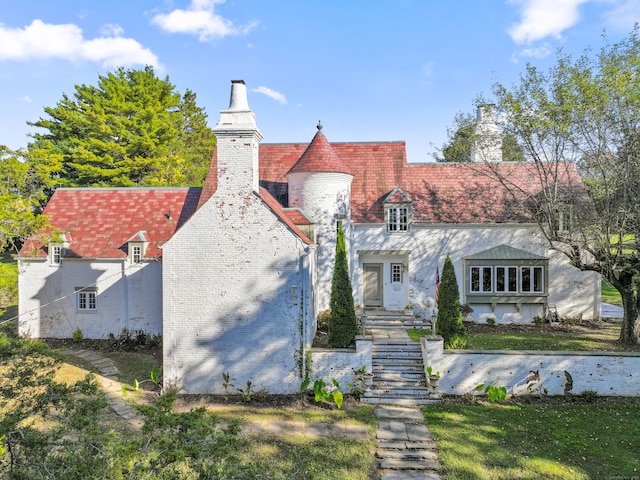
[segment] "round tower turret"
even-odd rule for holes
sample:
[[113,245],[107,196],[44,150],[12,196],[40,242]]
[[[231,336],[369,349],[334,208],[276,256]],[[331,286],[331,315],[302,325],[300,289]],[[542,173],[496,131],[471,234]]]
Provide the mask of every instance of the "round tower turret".
[[340,221],[344,232],[348,256],[350,249],[350,229],[351,185],[354,175],[329,143],[322,131],[322,125],[318,122],[318,131],[305,151],[300,158],[287,173],[289,207],[302,209],[315,223],[315,236],[318,247],[318,309],[323,310],[329,308],[329,301],[334,262],[337,228]]

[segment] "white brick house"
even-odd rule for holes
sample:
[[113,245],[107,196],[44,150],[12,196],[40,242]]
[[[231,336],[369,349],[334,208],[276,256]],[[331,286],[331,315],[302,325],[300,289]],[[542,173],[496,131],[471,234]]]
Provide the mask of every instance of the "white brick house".
[[[470,303],[479,322],[493,316],[498,322],[527,322],[553,304],[564,317],[599,318],[599,275],[574,269],[562,256],[548,249],[536,224],[511,210],[500,185],[488,175],[484,164],[407,164],[404,142],[330,143],[320,128],[310,143],[260,145],[261,135],[247,101],[245,82],[233,81],[230,108],[222,111],[215,130],[218,142],[203,189],[59,189],[44,211],[59,234],[42,234],[26,242],[19,256],[20,334],[35,337],[70,337],[77,328],[87,337],[100,338],[136,330],[163,334],[165,380],[192,393],[223,393],[222,373],[229,373],[239,388],[251,380],[255,389],[284,394],[298,391],[304,367],[304,354],[314,337],[316,313],[328,307],[338,222],[345,230],[355,302],[367,308],[401,309],[411,301],[424,316],[432,314],[435,274],[448,254],[454,262],[463,302]],[[493,167],[518,180],[535,196],[529,164],[502,163],[497,158]],[[566,179],[580,183],[577,171],[569,170]],[[496,129],[484,124],[494,142]]]

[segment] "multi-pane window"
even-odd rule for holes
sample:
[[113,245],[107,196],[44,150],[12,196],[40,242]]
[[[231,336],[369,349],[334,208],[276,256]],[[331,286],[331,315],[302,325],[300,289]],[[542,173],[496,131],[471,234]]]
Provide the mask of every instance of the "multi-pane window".
[[61,263],[62,255],[62,246],[58,245],[52,245],[51,248],[51,262],[54,264],[59,264]]
[[517,292],[518,287],[517,276],[517,267],[513,266],[508,267],[498,266],[495,269],[495,291],[501,293],[510,293]]
[[395,232],[408,231],[409,219],[409,207],[393,207],[388,209],[388,217],[387,228],[389,232]]
[[132,248],[132,261],[133,263],[137,263],[141,262],[142,258],[142,246],[138,245],[134,245]]
[[469,289],[470,293],[500,293],[504,294],[511,293],[544,293],[544,266],[471,266],[469,272]]
[[97,302],[96,291],[80,290],[76,292],[77,304],[77,309],[85,311],[97,309]]
[[471,292],[492,292],[492,267],[475,266],[471,268]]
[[401,264],[391,264],[391,283],[402,283],[403,269],[403,265]]
[[543,282],[543,268],[538,266],[539,267],[531,267],[527,266],[525,267],[521,267],[521,291],[526,293],[531,292],[541,293],[544,289]]

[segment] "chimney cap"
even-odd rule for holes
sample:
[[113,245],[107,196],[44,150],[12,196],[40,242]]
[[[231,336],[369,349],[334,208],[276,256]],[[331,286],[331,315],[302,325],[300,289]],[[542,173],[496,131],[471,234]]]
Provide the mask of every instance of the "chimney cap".
[[243,80],[231,80],[232,85],[234,83],[245,84],[245,81]]

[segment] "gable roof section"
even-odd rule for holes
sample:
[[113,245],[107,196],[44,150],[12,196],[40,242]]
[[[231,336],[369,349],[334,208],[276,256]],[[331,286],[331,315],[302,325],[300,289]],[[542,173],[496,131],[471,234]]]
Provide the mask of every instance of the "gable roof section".
[[389,194],[384,200],[383,203],[411,203],[412,201],[400,187],[396,186]]
[[[144,240],[149,242],[144,258],[156,258],[162,255],[161,247],[190,216],[195,212],[201,192],[201,188],[79,188],[77,189],[57,189],[45,208],[43,215],[49,216],[49,221],[54,228],[67,234],[67,238],[72,239],[64,257],[107,258],[126,258],[126,244],[133,239],[138,242],[140,232],[144,232]],[[46,257],[46,246],[39,236],[26,241],[20,252],[20,257]]]
[[544,260],[546,257],[538,255],[506,245],[501,245],[464,257],[465,260]]
[[[535,164],[510,162],[488,164],[467,164],[435,163],[411,164],[406,162],[405,142],[367,142],[363,143],[332,143],[332,147],[354,176],[351,188],[351,212],[353,221],[357,223],[384,223],[384,200],[398,186],[412,202],[413,218],[414,223],[526,223],[533,221],[521,206],[524,201],[537,195],[542,190]],[[287,189],[286,174],[305,151],[306,144],[260,144],[260,184],[272,193],[283,205],[287,205]],[[572,163],[562,164],[558,174],[561,181],[568,185],[574,196],[584,194],[584,187]],[[507,188],[497,179],[498,174],[507,180],[517,194],[515,199],[509,195]]]
[[260,197],[273,213],[295,234],[306,244],[310,245],[314,243],[296,226],[289,214],[275,198],[264,188],[260,188]]

